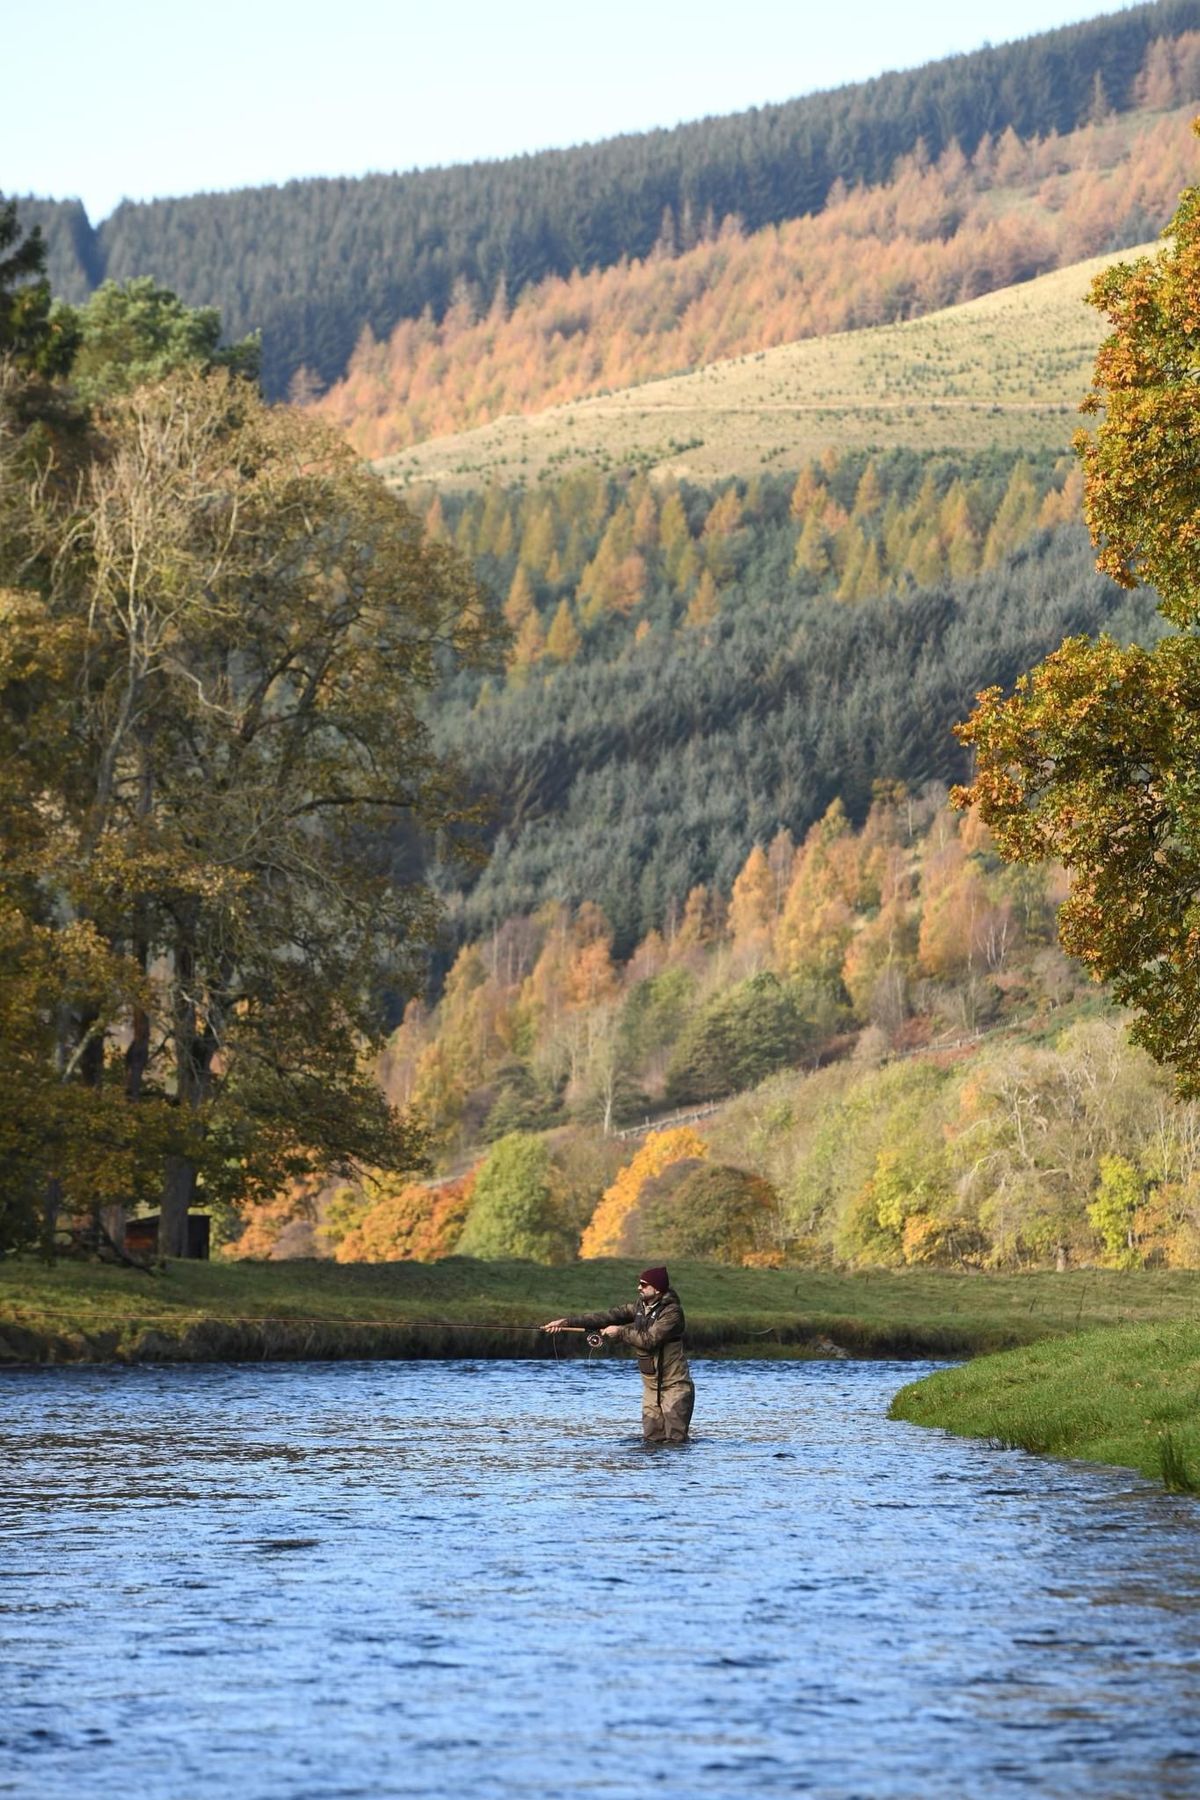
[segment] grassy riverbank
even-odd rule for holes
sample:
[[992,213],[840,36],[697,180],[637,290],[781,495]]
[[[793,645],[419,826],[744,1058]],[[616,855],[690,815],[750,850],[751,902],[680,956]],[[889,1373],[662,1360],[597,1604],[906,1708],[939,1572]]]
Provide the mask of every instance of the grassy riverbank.
[[[49,1268],[29,1258],[0,1263],[0,1361],[211,1360],[271,1357],[551,1356],[582,1351],[582,1338],[543,1339],[535,1325],[554,1314],[600,1309],[633,1295],[637,1263],[606,1258],[553,1269],[526,1263],[486,1263],[453,1257],[439,1264],[172,1263],[161,1275],[66,1261]],[[734,1269],[697,1263],[676,1265],[672,1273],[687,1308],[691,1347],[699,1353],[771,1355],[829,1355],[831,1346],[857,1356],[972,1356],[1108,1324],[1178,1320],[1195,1316],[1200,1298],[1200,1272],[1102,1272],[997,1276],[882,1271],[855,1275],[799,1270]]]
[[1042,1453],[1131,1467],[1179,1492],[1200,1490],[1200,1325],[1167,1321],[1083,1332],[1065,1341],[1042,1342],[945,1371],[901,1390],[891,1407],[891,1417]]

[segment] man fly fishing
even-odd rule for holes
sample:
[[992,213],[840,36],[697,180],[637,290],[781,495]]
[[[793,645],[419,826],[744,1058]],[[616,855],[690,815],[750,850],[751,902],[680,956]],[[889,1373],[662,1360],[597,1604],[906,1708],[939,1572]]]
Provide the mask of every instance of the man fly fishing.
[[569,1316],[546,1322],[541,1331],[551,1334],[567,1330],[599,1331],[602,1336],[628,1345],[635,1350],[643,1382],[642,1419],[643,1439],[653,1443],[681,1443],[687,1440],[696,1395],[684,1348],[685,1317],[679,1297],[670,1285],[667,1268],[658,1266],[644,1270],[638,1280],[638,1301],[600,1312]]

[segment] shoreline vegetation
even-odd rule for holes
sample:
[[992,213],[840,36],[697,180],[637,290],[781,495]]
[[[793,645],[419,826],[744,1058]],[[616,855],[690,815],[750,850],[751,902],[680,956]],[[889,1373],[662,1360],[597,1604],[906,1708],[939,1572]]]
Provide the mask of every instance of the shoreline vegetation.
[[1168,1319],[1082,1332],[1066,1341],[1049,1339],[939,1372],[899,1391],[889,1410],[889,1418],[986,1440],[999,1447],[1131,1468],[1179,1493],[1200,1492],[1200,1324]]
[[[25,1256],[0,1262],[0,1365],[322,1359],[549,1358],[586,1354],[583,1338],[554,1341],[538,1334],[538,1324],[557,1313],[602,1308],[633,1292],[637,1260],[600,1258],[558,1267],[454,1257],[432,1264],[230,1263],[169,1262],[161,1273],[63,1261],[49,1266]],[[1200,1294],[1200,1272],[1135,1270],[995,1275],[878,1271],[849,1274],[807,1269],[746,1269],[683,1261],[672,1270],[688,1314],[690,1348],[695,1354],[773,1357],[972,1358],[1114,1325],[1152,1332],[1194,1317]]]

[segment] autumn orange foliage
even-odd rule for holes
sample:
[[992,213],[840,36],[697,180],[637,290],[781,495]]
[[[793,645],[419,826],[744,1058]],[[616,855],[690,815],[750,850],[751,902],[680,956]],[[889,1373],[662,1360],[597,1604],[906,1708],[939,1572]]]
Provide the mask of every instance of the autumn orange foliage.
[[637,1204],[643,1185],[673,1163],[685,1159],[707,1159],[710,1153],[707,1143],[690,1127],[677,1127],[652,1134],[604,1193],[583,1235],[579,1252],[582,1259],[618,1254],[622,1228],[628,1215]]
[[[530,286],[510,310],[500,296],[483,316],[462,296],[438,324],[430,315],[402,321],[383,343],[365,328],[346,375],[317,404],[364,456],[378,457],[515,412],[533,412],[566,401],[808,337],[909,318],[1025,279],[1147,235],[1191,173],[1190,106],[1164,114],[1154,108],[1192,94],[1200,55],[1200,33],[1190,33],[1173,45],[1171,69],[1148,65],[1142,96],[1148,110],[1023,143],[1010,129],[998,140],[985,138],[970,160],[953,144],[933,165],[918,152],[899,160],[891,182],[875,188],[835,188],[822,212],[745,236],[735,218],[682,255],[668,252]],[[633,548],[603,572],[615,606],[626,607],[638,581],[638,552]]]
[[358,1225],[345,1234],[334,1249],[338,1262],[432,1261],[452,1254],[466,1221],[474,1188],[474,1175],[433,1188],[410,1182],[391,1192],[387,1192],[365,1213]]

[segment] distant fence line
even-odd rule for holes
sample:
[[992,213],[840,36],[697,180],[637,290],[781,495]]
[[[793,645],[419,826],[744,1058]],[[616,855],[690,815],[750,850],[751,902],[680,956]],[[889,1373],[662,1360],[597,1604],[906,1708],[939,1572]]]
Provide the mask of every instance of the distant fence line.
[[[613,1131],[610,1135],[623,1140],[696,1122],[717,1112],[737,1098],[737,1094],[731,1094],[701,1107],[645,1119],[643,1123]],[[990,1027],[949,1040],[941,1040],[903,1050],[886,1052],[878,1059],[883,1063],[920,1056],[931,1056],[969,1047],[993,1035],[1019,1028],[1020,1021]],[[813,1072],[825,1065],[815,1060],[809,1067]]]
[[696,1122],[719,1111],[734,1096],[729,1096],[722,1100],[712,1102],[704,1106],[668,1115],[660,1115],[652,1119],[647,1117],[642,1124],[627,1127],[614,1131],[610,1135],[623,1140]]

